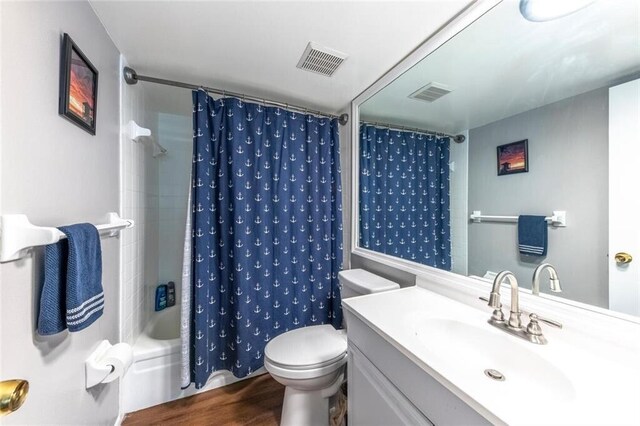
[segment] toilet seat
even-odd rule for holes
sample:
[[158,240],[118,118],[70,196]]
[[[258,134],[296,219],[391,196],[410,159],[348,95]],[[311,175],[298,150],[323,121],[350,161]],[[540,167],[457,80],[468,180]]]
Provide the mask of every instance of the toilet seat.
[[320,325],[305,327],[284,333],[270,341],[265,348],[264,360],[266,369],[273,374],[290,379],[307,379],[321,376],[332,373],[347,362],[347,348],[346,331],[338,330],[329,325]]
[[292,369],[275,364],[265,357],[264,362],[265,369],[271,374],[285,379],[298,380],[313,379],[332,374],[346,364],[347,360],[347,354],[346,352],[338,359],[333,361],[332,363],[317,367],[310,367],[305,369],[297,368]]
[[268,357],[264,359],[268,359],[271,365],[281,368],[289,370],[307,370],[321,368],[335,363],[340,361],[345,355],[346,351],[335,357],[328,360],[313,364],[303,365],[290,365],[283,363],[279,362]]

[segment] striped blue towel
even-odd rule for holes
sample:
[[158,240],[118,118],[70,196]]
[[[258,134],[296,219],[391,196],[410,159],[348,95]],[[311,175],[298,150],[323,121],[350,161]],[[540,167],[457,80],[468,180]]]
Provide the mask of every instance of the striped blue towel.
[[66,276],[66,263],[68,256],[68,243],[63,240],[57,243],[45,246],[43,283],[40,298],[40,304],[38,320],[38,334],[43,335],[49,335],[58,333],[62,331],[66,328],[65,296]]
[[538,256],[545,256],[547,252],[547,223],[544,216],[520,215],[518,219],[518,237],[519,253],[524,254]]
[[79,331],[89,326],[102,315],[104,307],[104,296],[101,279],[102,275],[101,250],[99,233],[95,226],[87,223],[57,228],[66,235],[67,239],[45,247],[44,274],[44,281],[41,296],[38,323],[38,333],[42,335],[54,334],[68,328],[70,332]]

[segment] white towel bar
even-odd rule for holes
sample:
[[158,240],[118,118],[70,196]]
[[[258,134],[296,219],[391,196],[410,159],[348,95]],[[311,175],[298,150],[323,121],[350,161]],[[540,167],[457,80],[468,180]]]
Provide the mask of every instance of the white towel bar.
[[[31,224],[26,215],[20,214],[8,214],[0,216],[0,262],[6,262],[16,260],[25,256],[31,247],[52,244],[67,237],[55,227],[42,227]],[[108,213],[108,222],[104,224],[95,225],[101,235],[114,236],[122,229],[132,228],[135,223],[131,220],[127,220],[120,218],[118,213]]]
[[[476,223],[480,223],[484,221],[507,222],[518,222],[518,216],[508,216],[486,215],[482,215],[481,211],[473,211],[469,218]],[[552,216],[545,217],[545,220],[551,225],[557,227],[566,227],[566,211],[554,211]]]

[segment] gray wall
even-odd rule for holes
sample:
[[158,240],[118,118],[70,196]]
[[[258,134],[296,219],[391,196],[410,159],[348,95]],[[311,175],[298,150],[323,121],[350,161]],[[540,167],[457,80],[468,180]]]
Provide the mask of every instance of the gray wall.
[[[550,216],[553,210],[567,210],[567,228],[549,227],[547,258],[520,256],[517,249],[517,223],[470,223],[469,228],[469,274],[482,275],[488,270],[496,272],[507,269],[515,273],[521,286],[530,288],[533,270],[539,263],[548,262],[557,266],[564,292],[559,296],[603,307],[608,307],[608,272],[607,267],[608,231],[608,89],[604,88],[561,101],[501,120],[470,131],[469,146],[469,211],[480,210],[485,214],[502,215],[537,214]],[[496,146],[523,139],[528,139],[529,172],[505,176],[496,176]],[[542,291],[549,291],[546,283]]]
[[[25,213],[33,223],[51,226],[87,221],[99,223],[105,221],[107,212],[119,210],[118,184],[119,176],[119,53],[87,2],[1,2],[1,124],[0,203],[1,213]],[[44,338],[35,334],[41,260],[39,255],[0,265],[0,369],[1,379],[22,378],[30,381],[30,392],[24,406],[18,411],[2,419],[3,424],[113,424],[118,414],[118,381],[89,390],[85,389],[84,361],[102,339],[118,342],[119,246],[117,238],[103,239],[103,283],[105,294],[105,308],[103,316],[86,330],[71,334],[67,332]],[[61,35],[67,31],[100,72],[97,111],[97,135],[93,136],[58,115],[58,87]]]

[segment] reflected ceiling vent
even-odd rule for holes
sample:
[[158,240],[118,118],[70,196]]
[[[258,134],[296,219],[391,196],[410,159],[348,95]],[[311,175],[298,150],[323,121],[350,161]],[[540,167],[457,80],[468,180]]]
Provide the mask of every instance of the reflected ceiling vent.
[[347,57],[347,55],[343,53],[317,44],[312,42],[309,42],[297,65],[298,68],[331,77],[336,70],[344,61]]
[[410,95],[408,96],[411,98],[431,103],[450,93],[453,89],[443,84],[435,82],[431,82]]

